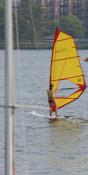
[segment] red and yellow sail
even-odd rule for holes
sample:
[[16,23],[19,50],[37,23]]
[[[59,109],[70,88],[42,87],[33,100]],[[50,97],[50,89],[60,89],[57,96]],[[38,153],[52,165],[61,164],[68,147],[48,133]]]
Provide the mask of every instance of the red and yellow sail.
[[[86,87],[86,85],[83,73],[80,62],[76,47],[74,40],[72,36],[65,33],[58,29],[56,29],[55,34],[54,42],[52,52],[51,64],[50,71],[50,83],[53,84],[53,91],[55,94],[55,100],[57,108],[60,108],[70,103],[79,98],[81,94],[82,94]],[[67,88],[63,87],[63,91],[65,90],[69,91],[69,95],[61,95],[60,83],[63,81],[64,82],[68,82],[72,83],[73,87],[69,87],[69,84]],[[71,93],[70,94],[70,89],[73,89],[73,92]],[[75,84],[75,88],[74,86]]]

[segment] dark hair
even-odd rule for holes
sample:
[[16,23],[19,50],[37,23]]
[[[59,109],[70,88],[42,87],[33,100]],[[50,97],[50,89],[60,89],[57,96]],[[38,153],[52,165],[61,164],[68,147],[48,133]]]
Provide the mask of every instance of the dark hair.
[[49,88],[51,89],[49,90],[52,90],[53,86],[51,83]]

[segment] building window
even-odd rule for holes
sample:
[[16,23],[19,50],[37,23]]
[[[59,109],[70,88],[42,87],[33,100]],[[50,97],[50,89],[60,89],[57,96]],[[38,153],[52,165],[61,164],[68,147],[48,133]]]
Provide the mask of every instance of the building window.
[[74,4],[77,4],[78,2],[78,0],[74,0]]
[[73,1],[69,0],[69,4],[71,4],[71,2]]

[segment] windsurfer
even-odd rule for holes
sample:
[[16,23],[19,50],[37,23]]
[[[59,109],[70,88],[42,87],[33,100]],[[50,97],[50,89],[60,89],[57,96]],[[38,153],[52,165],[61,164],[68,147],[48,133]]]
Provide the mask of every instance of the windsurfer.
[[52,116],[52,112],[55,112],[55,116],[57,119],[57,111],[55,102],[54,97],[53,90],[52,92],[53,85],[51,83],[50,86],[48,90],[47,89],[48,101],[50,108],[50,116]]

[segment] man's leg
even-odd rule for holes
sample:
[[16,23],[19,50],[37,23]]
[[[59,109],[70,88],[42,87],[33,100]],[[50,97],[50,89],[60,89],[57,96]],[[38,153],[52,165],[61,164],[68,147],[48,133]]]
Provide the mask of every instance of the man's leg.
[[57,111],[55,111],[56,119],[57,117]]
[[50,116],[52,116],[52,111],[50,109]]

